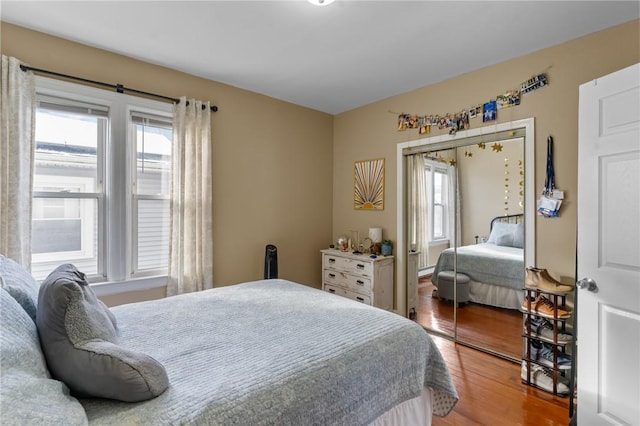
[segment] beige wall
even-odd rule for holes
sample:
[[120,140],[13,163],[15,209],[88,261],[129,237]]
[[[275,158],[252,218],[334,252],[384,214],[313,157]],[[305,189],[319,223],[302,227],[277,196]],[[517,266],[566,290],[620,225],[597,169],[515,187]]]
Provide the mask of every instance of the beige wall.
[[[265,244],[272,243],[278,247],[279,277],[318,287],[321,283],[320,249],[327,247],[331,240],[332,224],[332,116],[254,93],[57,38],[2,22],[1,33],[1,49],[3,54],[16,57],[32,66],[86,78],[174,97],[183,96],[211,101],[221,109],[212,116],[214,182],[213,186],[214,250],[214,285],[219,286],[263,278]],[[104,298],[111,304],[162,296],[156,291]]]
[[[523,171],[524,165],[520,166],[519,162],[524,160],[524,143],[522,139],[501,142],[500,151],[494,150],[488,143],[483,150],[475,144],[470,146],[457,149],[457,162],[459,189],[461,233],[461,245],[476,244],[475,236],[489,236],[491,220],[497,216],[509,214],[522,214],[523,210],[519,204],[523,197],[518,194],[525,189],[518,184],[524,181],[524,176],[520,176],[518,172]],[[465,152],[469,152],[472,156],[465,156]]]
[[[549,86],[523,97],[521,105],[498,112],[498,123],[534,117],[536,138],[535,155],[536,168],[535,179],[535,193],[540,192],[544,186],[547,136],[552,135],[555,141],[554,159],[557,187],[566,192],[560,218],[554,219],[536,218],[536,263],[558,277],[573,277],[575,268],[577,205],[578,95],[579,85],[640,61],[640,20],[632,22],[470,73],[414,91],[389,98],[336,116],[334,120],[333,211],[333,237],[352,229],[364,231],[372,226],[382,226],[385,238],[396,240],[396,145],[401,142],[424,138],[416,130],[396,131],[397,113],[440,114],[458,111],[485,102],[506,90],[518,88],[521,82],[540,72],[548,72]],[[380,212],[366,211],[354,211],[352,206],[353,162],[359,159],[386,157],[385,210]],[[482,126],[479,118],[471,120],[472,128]],[[436,129],[428,137],[443,133]]]
[[[358,229],[365,236],[369,227],[382,226],[385,238],[396,239],[396,143],[423,138],[416,130],[396,131],[397,113],[440,114],[459,111],[492,98],[540,72],[548,72],[550,86],[523,97],[521,106],[498,112],[498,123],[534,116],[536,129],[536,192],[542,189],[545,172],[546,139],[549,134],[554,136],[557,185],[566,195],[560,218],[552,220],[536,218],[537,264],[560,276],[574,276],[577,181],[577,142],[578,88],[580,84],[640,61],[639,20],[614,28],[340,114],[335,117],[253,93],[4,23],[1,29],[1,53],[16,57],[34,66],[175,97],[184,95],[214,102],[221,110],[213,115],[214,160],[214,283],[218,286],[261,278],[265,243],[278,245],[280,277],[319,287],[321,281],[319,249],[324,248],[339,235]],[[353,206],[353,161],[382,157],[386,160],[385,209],[381,211],[354,211]],[[162,296],[157,291],[108,298],[111,304]],[[480,126],[479,118],[471,121],[472,128]],[[430,136],[440,134],[435,128]]]

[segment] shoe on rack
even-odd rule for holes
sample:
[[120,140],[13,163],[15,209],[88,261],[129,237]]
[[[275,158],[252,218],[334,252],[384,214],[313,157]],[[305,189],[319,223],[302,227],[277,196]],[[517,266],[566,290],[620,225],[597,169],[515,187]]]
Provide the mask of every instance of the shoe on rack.
[[[544,296],[539,294],[535,297],[525,296],[525,297],[521,305],[522,311],[538,315],[544,317],[552,319],[556,318],[554,315],[556,308],[553,302]],[[572,312],[567,308],[557,308],[557,318],[569,318]]]
[[551,345],[546,343],[534,340],[531,340],[530,345],[530,359],[550,368],[554,368],[554,355],[555,353],[557,364],[557,368],[561,370],[570,370],[572,366],[571,356],[565,353],[559,351]]
[[531,336],[554,343],[566,344],[571,342],[573,337],[571,334],[558,331],[556,338],[558,339],[554,341],[554,327],[552,323],[543,318],[537,317],[528,317],[525,321],[524,326],[525,334],[530,326]]
[[542,269],[533,267],[526,268],[525,287],[529,289],[538,289],[542,291],[554,294],[564,294],[573,291],[573,286],[562,284],[556,280],[548,273],[546,269]]
[[[529,382],[541,388],[550,392],[553,392],[553,372],[550,370],[532,362],[529,362],[531,372]],[[556,393],[562,395],[569,395],[569,378],[557,374]],[[528,381],[527,376],[528,369],[527,368],[527,361],[523,360],[521,370],[521,379],[526,382]]]

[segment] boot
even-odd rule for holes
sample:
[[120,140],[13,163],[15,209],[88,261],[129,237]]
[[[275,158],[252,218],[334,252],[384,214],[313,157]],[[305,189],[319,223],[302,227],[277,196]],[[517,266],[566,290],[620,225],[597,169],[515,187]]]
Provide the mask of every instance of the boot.
[[538,289],[541,291],[553,294],[565,294],[573,290],[573,286],[562,284],[549,275],[546,269],[542,269],[533,267],[526,268],[525,287],[529,289]]
[[569,318],[571,314],[570,308],[562,307],[556,307],[552,301],[540,294],[536,296],[525,296],[521,306],[522,311],[534,314],[543,317],[551,319],[560,318]]

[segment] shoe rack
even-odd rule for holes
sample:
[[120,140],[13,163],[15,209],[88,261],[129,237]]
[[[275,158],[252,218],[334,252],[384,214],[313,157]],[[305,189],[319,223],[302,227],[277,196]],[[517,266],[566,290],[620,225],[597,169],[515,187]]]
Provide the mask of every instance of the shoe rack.
[[[558,362],[559,356],[566,355],[573,342],[573,337],[570,341],[558,339],[559,334],[567,332],[567,322],[571,321],[572,313],[566,305],[566,299],[568,292],[559,293],[546,291],[539,288],[527,286],[525,290],[525,300],[522,304],[523,322],[523,342],[524,349],[523,362],[526,366],[526,374],[522,374],[522,381],[526,384],[560,396],[568,396],[566,392],[559,392],[559,384],[568,382],[573,369],[560,369]],[[538,346],[548,344],[553,348],[553,357],[552,366],[542,363],[532,355],[532,349],[534,345]],[[544,387],[537,383],[533,376],[532,371],[536,368],[535,364],[548,370],[552,379],[552,386]],[[537,333],[532,326],[532,319],[543,319],[549,321],[553,327],[552,337],[544,337]],[[552,304],[544,303],[544,298]]]

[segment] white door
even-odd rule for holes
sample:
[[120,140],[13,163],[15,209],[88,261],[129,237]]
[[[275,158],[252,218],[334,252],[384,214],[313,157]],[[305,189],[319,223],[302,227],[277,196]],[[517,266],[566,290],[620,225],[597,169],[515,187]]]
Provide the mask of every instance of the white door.
[[640,425],[640,131],[640,63],[582,85],[579,94],[578,212],[577,276],[579,289],[577,293],[577,418],[579,426],[602,425]]

